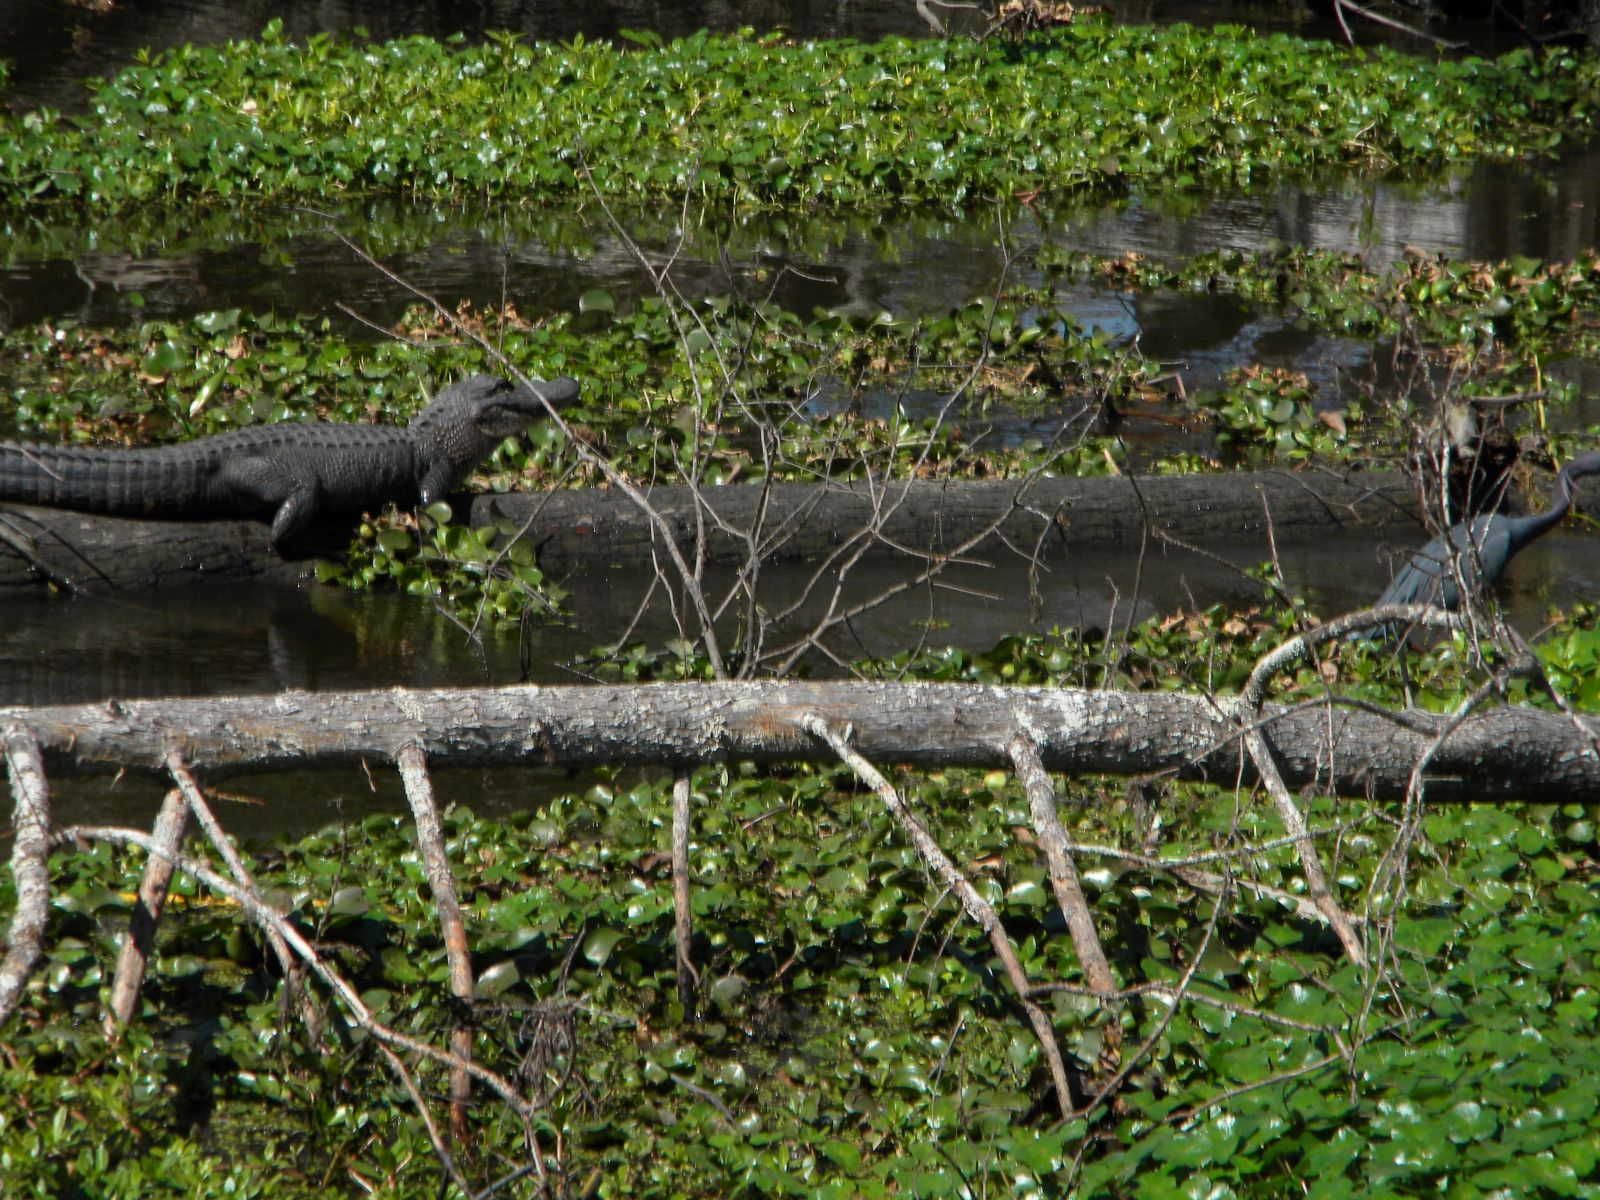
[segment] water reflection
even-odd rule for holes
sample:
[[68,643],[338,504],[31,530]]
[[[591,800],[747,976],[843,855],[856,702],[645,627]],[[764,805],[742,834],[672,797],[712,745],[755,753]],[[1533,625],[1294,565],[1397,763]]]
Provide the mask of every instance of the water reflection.
[[[1418,245],[1470,257],[1533,250],[1529,238],[1578,241],[1595,236],[1593,207],[1580,194],[1600,195],[1600,152],[1564,158],[1551,183],[1535,185],[1536,168],[1477,168],[1429,190],[1376,182],[1153,202],[1136,198],[1008,212],[786,215],[698,210],[623,213],[626,236],[581,205],[485,212],[372,200],[349,204],[335,213],[340,228],[363,238],[393,271],[452,305],[463,298],[491,307],[509,298],[524,315],[576,310],[582,293],[597,287],[625,299],[651,287],[633,247],[658,266],[672,260],[675,283],[685,296],[739,293],[805,314],[824,309],[906,315],[939,313],[1014,281],[1030,281],[1030,253],[1046,243],[1112,255],[1130,249],[1167,260],[1214,248],[1262,249],[1287,241],[1361,251],[1376,262]],[[304,210],[248,210],[200,215],[144,213],[86,231],[14,218],[10,244],[0,252],[0,326],[68,317],[113,325],[229,307],[332,316],[360,336],[377,336],[345,316],[336,303],[383,327],[414,301],[411,291],[359,259],[329,231],[324,217]],[[1080,326],[1101,330],[1173,371],[1187,391],[1218,386],[1233,369],[1250,364],[1305,373],[1324,407],[1339,407],[1368,388],[1390,389],[1388,346],[1307,331],[1289,315],[1204,291],[1122,294],[1097,281],[1063,285],[1058,297]],[[1079,404],[996,414],[953,413],[974,437],[991,424],[1004,443],[1075,435],[1087,428]],[[918,418],[945,412],[943,379],[927,377],[902,393],[865,398],[864,411],[883,417],[899,406]],[[1562,417],[1577,424],[1596,419],[1600,388],[1596,363],[1573,359],[1552,364],[1551,373],[1597,399]],[[1117,431],[1152,452],[1207,449],[1206,440],[1128,423]],[[1535,222],[1523,208],[1542,199],[1561,210]],[[823,393],[818,411],[844,404],[844,397]]]
[[[0,642],[0,705],[86,703],[98,700],[364,688],[504,685],[524,679],[546,683],[584,682],[574,660],[631,627],[633,638],[656,646],[680,633],[662,588],[639,613],[651,582],[647,571],[596,566],[561,581],[572,592],[570,622],[472,638],[422,600],[393,594],[356,594],[323,585],[221,586],[151,597],[10,598]],[[894,653],[914,644],[982,650],[1021,629],[1120,627],[1129,621],[1221,603],[1242,608],[1262,601],[1261,585],[1210,557],[1151,546],[1141,558],[1134,549],[1045,549],[1037,567],[1000,546],[890,605],[867,612],[830,635],[829,648],[843,659]],[[1290,585],[1325,616],[1362,606],[1374,598],[1414,544],[1338,534],[1277,547]],[[1515,560],[1498,592],[1514,622],[1527,633],[1537,629],[1548,607],[1600,598],[1600,538],[1565,530],[1543,539]],[[763,608],[776,612],[801,593],[815,567],[802,563],[771,564],[761,575]],[[903,579],[907,566],[879,559],[864,564],[846,580],[840,603],[851,605]],[[1207,545],[1207,551],[1242,568],[1255,566],[1270,554],[1264,542]],[[820,611],[813,605],[774,637],[807,631]],[[731,575],[719,570],[708,577],[712,595],[731,584]]]
[[[802,314],[815,307],[922,314],[988,294],[1043,242],[1113,257],[1132,252],[1172,263],[1219,248],[1255,252],[1288,243],[1362,255],[1373,266],[1397,260],[1409,250],[1483,261],[1514,255],[1568,261],[1600,242],[1600,151],[1584,150],[1545,167],[1480,166],[1427,187],[1341,182],[1318,187],[1280,187],[1239,195],[1062,203],[1052,211],[836,214],[807,218],[691,210],[688,228],[658,211],[625,215],[627,240],[585,205],[486,211],[372,200],[336,209],[337,226],[407,279],[444,299],[494,304],[507,294],[532,312],[566,309],[590,287],[634,295],[649,286],[627,238],[661,262],[676,254],[675,278],[686,294],[765,294]],[[383,323],[394,319],[413,298],[403,287],[360,262],[315,213],[272,209],[209,214],[146,212],[82,228],[11,214],[0,232],[0,321],[12,327],[61,316],[108,324],[229,307],[328,315],[342,302]]]

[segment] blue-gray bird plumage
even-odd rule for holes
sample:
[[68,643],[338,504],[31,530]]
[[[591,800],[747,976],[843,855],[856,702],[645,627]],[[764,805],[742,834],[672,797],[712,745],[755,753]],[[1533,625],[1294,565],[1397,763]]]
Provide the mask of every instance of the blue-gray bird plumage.
[[1497,582],[1510,560],[1528,544],[1558,524],[1571,507],[1573,480],[1600,472],[1600,450],[1577,455],[1558,474],[1547,510],[1531,516],[1511,517],[1495,514],[1452,526],[1445,537],[1435,538],[1408,561],[1379,599],[1377,604],[1424,604],[1455,611],[1460,606],[1461,596],[1453,561],[1459,561],[1460,578],[1474,591],[1486,590]]

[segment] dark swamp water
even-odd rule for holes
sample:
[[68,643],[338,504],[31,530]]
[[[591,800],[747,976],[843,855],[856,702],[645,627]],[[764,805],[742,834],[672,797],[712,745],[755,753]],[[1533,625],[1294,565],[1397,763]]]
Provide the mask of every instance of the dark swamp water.
[[[627,234],[658,259],[678,252],[675,280],[689,296],[768,290],[787,308],[926,314],[992,291],[1015,255],[1047,241],[1071,249],[1174,260],[1222,247],[1256,251],[1282,242],[1362,253],[1382,263],[1410,248],[1481,260],[1520,255],[1564,260],[1600,241],[1600,150],[1577,149],[1554,161],[1471,169],[1428,184],[1342,181],[1176,200],[1148,195],[1013,215],[1001,233],[994,213],[729,217],[719,212],[623,214]],[[316,688],[580,681],[567,663],[628,626],[644,585],[638,574],[592,570],[561,581],[572,593],[572,623],[473,643],[424,603],[391,595],[360,596],[310,584],[112,598],[7,600],[0,635],[0,704],[63,703],[107,698]],[[0,331],[47,319],[119,324],[235,307],[347,318],[336,304],[386,326],[413,297],[350,254],[316,214],[275,210],[209,214],[146,212],[90,229],[0,218]],[[699,28],[783,27],[803,36],[917,34],[924,31],[910,2],[745,4],[291,3],[117,3],[104,15],[47,0],[0,0],[0,55],[16,60],[9,103],[71,106],[82,93],[75,79],[112,70],[139,46],[251,36],[276,17],[291,37],[361,25],[378,37],[515,27],[545,38],[613,36],[618,28],[651,28],[669,36]],[[572,309],[590,288],[637,296],[648,284],[621,235],[586,205],[472,212],[373,200],[335,209],[338,229],[373,249],[389,268],[447,303],[513,301],[526,314]],[[913,638],[980,649],[1021,627],[1100,626],[1197,604],[1258,601],[1259,587],[1194,556],[1127,553],[1050,561],[1034,620],[1020,563],[996,556],[855,625],[840,654],[896,651]],[[1234,366],[1253,362],[1305,371],[1329,400],[1380,370],[1384,347],[1309,334],[1283,315],[1220,297],[1167,293],[1130,297],[1087,283],[1066,296],[1076,315],[1180,371],[1188,388],[1209,386]],[[1600,539],[1564,530],[1521,556],[1501,592],[1519,628],[1536,630],[1546,606],[1600,595]],[[1369,601],[1388,578],[1390,547],[1355,539],[1281,548],[1291,583],[1325,615]],[[308,795],[335,797],[347,815],[401,804],[389,783],[344,777],[309,786],[302,777],[242,783],[237,790],[284,802]],[[441,780],[441,794],[524,808],[543,786],[570,786],[559,773],[530,785],[525,775],[470,772]],[[158,800],[156,789],[132,783],[72,788],[85,816],[114,816]],[[282,809],[244,806],[230,820],[262,832],[283,827]],[[1249,20],[1239,5],[1185,6],[1188,19]],[[634,638],[656,642],[674,634],[665,611],[652,611]],[[1213,547],[1244,565],[1265,557],[1262,546]],[[778,595],[795,584],[797,567],[766,572]],[[1168,19],[1173,13],[1119,6],[1124,18]],[[863,591],[881,588],[885,577],[867,569],[854,581]],[[321,802],[303,815],[308,827],[333,816]]]

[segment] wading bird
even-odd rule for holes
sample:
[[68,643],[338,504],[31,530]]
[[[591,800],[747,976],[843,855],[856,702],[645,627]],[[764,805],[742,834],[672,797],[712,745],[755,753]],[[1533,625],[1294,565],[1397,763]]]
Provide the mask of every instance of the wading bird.
[[1459,557],[1461,579],[1476,591],[1494,586],[1511,558],[1544,533],[1555,527],[1571,508],[1573,480],[1600,472],[1600,450],[1576,456],[1558,473],[1547,510],[1532,516],[1508,517],[1498,514],[1478,517],[1470,523],[1471,548],[1467,523],[1455,524],[1448,532],[1449,546],[1444,537],[1435,538],[1413,556],[1381,596],[1376,604],[1425,604],[1453,611],[1460,607],[1461,597],[1452,559]]

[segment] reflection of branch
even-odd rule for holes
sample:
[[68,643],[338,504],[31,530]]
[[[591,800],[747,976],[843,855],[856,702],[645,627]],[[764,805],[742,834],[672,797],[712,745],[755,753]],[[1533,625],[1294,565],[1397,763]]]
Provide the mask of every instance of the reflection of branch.
[[1467,45],[1466,41],[1453,41],[1441,38],[1416,27],[1379,13],[1372,9],[1348,0],[1334,0],[1334,11],[1347,43],[1354,44],[1354,38],[1344,16],[1346,10],[1374,23],[1426,41],[1442,49],[1458,49]]

